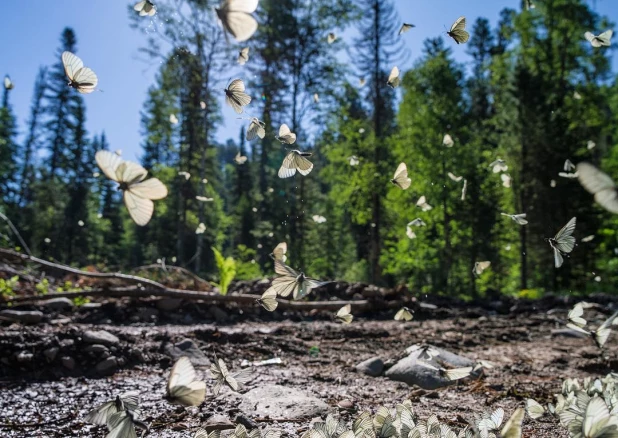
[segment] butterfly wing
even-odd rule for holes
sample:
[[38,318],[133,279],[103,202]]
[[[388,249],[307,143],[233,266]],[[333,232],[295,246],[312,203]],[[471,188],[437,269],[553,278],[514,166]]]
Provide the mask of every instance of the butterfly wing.
[[451,381],[459,380],[468,377],[472,373],[473,369],[473,367],[462,367],[464,368],[459,368],[449,369],[445,371],[445,374],[447,378]]
[[295,161],[295,155],[296,155],[294,151],[290,151],[286,156],[283,161],[278,173],[279,178],[283,178],[282,179],[291,177],[296,174],[296,169],[294,165]]
[[285,254],[286,254],[287,250],[287,243],[285,242],[280,242],[275,248],[273,251],[273,255],[274,259],[279,261],[283,263],[285,263],[285,262],[287,258]]
[[298,153],[294,153],[294,165],[297,169],[300,174],[304,176],[308,175],[312,171],[313,167],[313,163],[312,163],[304,156]]
[[148,171],[140,165],[136,163],[127,161],[122,161],[116,169],[116,175],[117,181],[126,183],[127,185],[131,185],[139,182],[145,179],[147,175]]
[[261,297],[258,301],[267,311],[271,312],[275,310],[278,306],[278,302],[276,298],[277,296],[277,292],[274,288],[270,288],[263,293]]
[[122,411],[112,415],[110,418],[109,427],[110,431],[105,438],[137,438],[137,436],[133,422],[133,421],[130,415],[128,415],[126,411]]
[[410,184],[411,184],[411,180],[408,176],[407,168],[406,164],[403,162],[399,164],[399,165],[395,172],[392,182],[396,185],[405,190],[405,189],[409,188]]
[[282,142],[288,144],[294,144],[297,138],[295,133],[292,133],[290,129],[287,124],[283,124],[280,126],[278,139]]
[[98,83],[98,79],[94,71],[89,68],[84,67],[75,72],[73,80],[76,85],[77,91],[83,94],[88,94],[94,92],[95,88]]
[[394,66],[391,71],[388,77],[387,84],[393,88],[395,88],[399,86],[400,82],[400,77],[399,79],[400,72],[397,66]]
[[545,410],[542,405],[539,404],[539,403],[532,399],[527,399],[526,402],[526,411],[531,418],[533,419],[537,419],[541,417],[545,414]]
[[248,61],[249,57],[249,47],[245,47],[240,50],[239,55],[237,61],[240,65],[243,65]]
[[554,238],[558,250],[564,253],[570,253],[574,249],[576,241],[572,234],[574,232],[576,225],[576,217],[572,217],[569,221],[556,235]]
[[227,6],[225,6],[215,11],[225,30],[233,36],[239,43],[247,40],[254,34],[257,29],[258,25],[257,21],[250,15],[257,7],[258,0],[236,0],[225,2]]
[[145,226],[150,220],[153,214],[154,208],[154,203],[149,199],[147,199],[137,196],[127,189],[124,193],[124,203],[131,217],[136,224],[140,226]]
[[101,405],[89,412],[84,421],[90,423],[100,425],[106,425],[111,416],[117,412],[115,401],[112,400]]
[[167,388],[169,398],[174,402],[186,406],[197,406],[202,403],[205,397],[206,389],[205,382],[196,380],[196,373],[194,368],[189,359],[183,355],[175,364],[171,370]]
[[469,33],[465,29],[466,24],[466,20],[464,16],[461,16],[455,21],[451,27],[449,32],[446,33],[457,42],[455,43],[459,44],[467,42],[469,38]]
[[62,60],[65,72],[70,81],[75,81],[75,75],[83,68],[83,64],[82,60],[71,52],[66,51],[62,53]]
[[501,438],[521,438],[522,434],[521,426],[525,415],[525,410],[521,408],[517,408],[513,414],[502,429],[501,432]]
[[158,200],[162,199],[166,197],[168,193],[166,186],[157,178],[150,178],[150,179],[131,185],[128,189],[131,193],[142,198],[153,200]]
[[96,152],[95,156],[95,160],[98,166],[108,178],[116,182],[120,182],[119,181],[116,171],[120,164],[124,161],[119,156],[114,153],[105,150],[101,150]]
[[552,248],[554,252],[555,266],[557,268],[558,268],[562,266],[563,262],[564,261],[561,253],[557,248],[553,247]]

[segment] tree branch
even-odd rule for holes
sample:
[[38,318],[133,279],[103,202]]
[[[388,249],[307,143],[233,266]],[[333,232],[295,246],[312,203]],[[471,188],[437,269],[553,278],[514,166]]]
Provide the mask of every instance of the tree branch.
[[[197,282],[205,284],[212,288],[212,284],[208,281],[200,277],[196,274],[187,269],[180,266],[169,265],[165,264],[165,269],[179,272],[184,274],[190,277]],[[141,270],[152,270],[157,269],[164,270],[160,264],[152,264],[150,265],[146,265],[137,267],[132,269],[132,271],[138,272]]]
[[[161,289],[152,289],[133,286],[129,287],[107,288],[71,292],[53,293],[41,296],[19,296],[7,298],[6,302],[21,303],[45,300],[55,298],[98,297],[118,298],[123,297],[135,298],[140,297],[162,297],[189,300],[197,300],[209,303],[229,303],[257,305],[256,300],[260,295],[243,294],[221,295],[215,293],[165,288]],[[309,302],[278,299],[280,309],[317,310],[324,310],[335,311],[347,304],[351,304],[353,311],[376,309],[376,304],[367,300],[345,301],[321,301]]]
[[81,270],[64,265],[48,261],[7,249],[0,248],[0,255],[2,255],[26,261],[30,261],[40,265],[86,277],[112,279],[118,279],[125,280],[132,283],[140,283],[161,289],[166,289],[166,287],[160,283],[146,278],[119,273],[106,273],[90,272]]

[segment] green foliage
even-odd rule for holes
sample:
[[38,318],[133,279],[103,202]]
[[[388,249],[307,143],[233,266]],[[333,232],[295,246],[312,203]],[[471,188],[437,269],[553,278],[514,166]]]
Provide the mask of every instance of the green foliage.
[[36,284],[35,288],[38,294],[41,295],[47,295],[49,292],[49,283],[48,279],[45,278]]
[[259,266],[256,262],[257,251],[241,244],[236,247],[236,257],[235,261],[236,267],[236,278],[240,280],[251,280],[262,277],[262,273]]
[[218,283],[214,283],[218,288],[221,295],[226,295],[228,290],[229,285],[234,278],[236,274],[236,262],[231,256],[226,258],[215,248],[213,246],[212,249],[215,259],[216,265],[218,272]]
[[90,302],[90,299],[86,297],[80,296],[79,296],[72,299],[73,303],[76,307],[79,307]]
[[5,298],[9,298],[14,296],[14,288],[18,285],[19,277],[15,276],[7,279],[0,278],[0,294]]

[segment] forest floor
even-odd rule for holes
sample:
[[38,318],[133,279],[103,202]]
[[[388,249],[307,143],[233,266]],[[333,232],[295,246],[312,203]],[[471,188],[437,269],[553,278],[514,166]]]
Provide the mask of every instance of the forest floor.
[[[282,364],[255,367],[253,378],[240,393],[272,383],[298,389],[313,395],[327,404],[331,412],[348,421],[363,409],[373,412],[381,405],[391,406],[411,398],[416,413],[423,419],[434,413],[443,421],[460,428],[476,414],[502,406],[508,415],[529,396],[542,403],[553,401],[553,394],[560,392],[562,379],[569,377],[602,376],[617,368],[617,338],[610,338],[607,349],[614,359],[602,359],[590,340],[555,334],[555,330],[564,328],[567,305],[546,305],[538,307],[530,305],[502,314],[489,310],[451,309],[448,318],[416,320],[406,323],[397,322],[383,315],[361,316],[346,326],[314,316],[282,315],[276,321],[249,315],[234,322],[206,323],[194,320],[186,324],[146,323],[130,319],[104,318],[93,318],[87,310],[69,312],[37,325],[4,324],[0,329],[0,437],[104,437],[106,428],[83,423],[88,411],[120,392],[135,390],[141,391],[142,407],[141,419],[151,424],[151,437],[192,437],[196,428],[222,416],[233,421],[240,411],[241,397],[226,389],[216,398],[208,397],[200,407],[184,408],[170,405],[162,399],[173,359],[167,353],[169,345],[190,339],[206,355],[205,362],[197,366],[198,375],[211,384],[207,361],[217,355],[225,360],[232,369],[237,369],[243,359],[256,361],[279,357]],[[485,359],[497,365],[478,380],[466,380],[456,385],[435,391],[427,391],[382,377],[370,377],[356,371],[355,364],[376,355],[388,362],[401,358],[406,347],[418,342],[426,342],[473,359]],[[82,343],[82,333],[88,330],[105,330],[119,337],[117,344],[109,347],[111,352],[122,359],[107,377],[97,376]],[[312,418],[261,418],[251,410],[244,415],[260,425],[284,430],[284,436],[298,436],[309,427]],[[536,421],[525,420],[524,437],[566,438],[568,434],[553,417],[547,415]],[[54,344],[60,347],[58,356],[47,360],[40,354]],[[120,300],[113,305],[115,309],[140,306]],[[19,351],[32,353],[15,360]]]

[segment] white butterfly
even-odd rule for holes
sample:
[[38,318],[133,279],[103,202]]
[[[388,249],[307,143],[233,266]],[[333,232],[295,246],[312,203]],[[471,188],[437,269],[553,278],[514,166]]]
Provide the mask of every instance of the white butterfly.
[[555,263],[555,267],[558,268],[563,265],[563,259],[562,255],[570,253],[574,249],[576,241],[572,234],[574,232],[576,225],[576,218],[574,217],[554,236],[556,237],[547,239],[554,252]]
[[483,414],[483,418],[478,421],[476,425],[480,431],[482,437],[484,431],[486,437],[488,431],[497,430],[502,424],[504,417],[504,411],[502,408],[498,408],[490,414]]
[[[586,335],[592,338],[595,342],[598,348],[602,348],[611,334],[611,328],[614,322],[618,316],[618,311],[611,316],[600,326],[595,330],[588,331],[582,328],[578,323],[570,322],[566,324],[568,328],[575,331]],[[578,322],[582,322],[575,320]]]
[[275,278],[272,282],[270,289],[276,291],[278,296],[286,297],[292,294],[294,300],[301,299],[311,293],[312,289],[320,287],[330,282],[327,281],[318,281],[305,276],[304,272],[298,272],[280,261],[275,259],[274,264],[275,271],[280,277]]
[[359,86],[362,87],[366,84],[366,79],[362,77],[360,78],[359,79]]
[[613,30],[608,30],[597,36],[589,32],[585,32],[584,36],[590,43],[593,47],[598,48],[604,46],[611,46],[611,39],[613,34]]
[[138,12],[140,16],[151,16],[155,15],[156,11],[156,7],[155,6],[151,1],[147,0],[143,0],[141,1],[140,1],[134,5],[134,10]]
[[592,165],[584,162],[576,166],[579,182],[589,193],[593,194],[596,202],[611,213],[618,214],[618,192],[615,183],[609,176]]
[[404,320],[405,321],[409,321],[413,319],[413,317],[412,313],[410,309],[406,307],[403,307],[395,314],[394,319],[398,321]]
[[407,167],[405,163],[400,163],[395,172],[393,178],[389,181],[404,190],[406,190],[411,184],[411,178],[408,177]]
[[169,116],[169,120],[171,124],[178,124],[179,121],[175,114],[170,114]]
[[464,179],[464,182],[462,188],[461,196],[461,200],[464,201],[466,196],[467,190],[467,179]]
[[243,107],[249,104],[252,100],[250,96],[245,93],[245,87],[244,82],[240,79],[233,79],[230,83],[226,89],[224,90],[226,95],[225,102],[232,107],[237,114],[241,114],[244,110]]
[[510,175],[505,173],[503,173],[502,175],[501,173],[501,178],[503,186],[507,188],[510,188],[512,183],[512,179]]
[[309,174],[313,168],[313,164],[306,157],[313,155],[308,152],[302,152],[298,150],[290,150],[284,159],[278,173],[279,178],[285,178],[292,177],[298,171],[301,175],[305,176]]
[[277,308],[278,304],[277,297],[277,293],[274,289],[270,288],[262,294],[262,295],[259,299],[255,300],[261,305],[268,311],[272,312]]
[[319,103],[319,97],[318,93],[314,93],[313,97],[314,103]]
[[249,60],[249,52],[250,48],[249,47],[245,47],[240,50],[238,55],[237,62],[238,64],[243,65]]
[[225,384],[230,387],[233,391],[237,392],[241,388],[244,383],[248,382],[251,378],[251,368],[245,368],[233,374],[230,373],[224,361],[215,356],[215,360],[211,365],[210,371],[211,371],[212,376],[217,380],[213,388],[213,395],[218,395],[223,384]]
[[183,177],[186,179],[184,180],[189,180],[191,176],[192,175],[188,172],[184,171],[180,171],[179,173],[178,171],[178,175]]
[[445,134],[443,138],[443,144],[444,146],[449,148],[454,146],[454,141],[450,135],[449,134]]
[[110,431],[105,438],[138,438],[134,427],[137,427],[146,431],[146,433],[150,431],[148,425],[135,419],[133,413],[127,410],[124,410],[111,415],[109,420],[108,427]]
[[570,172],[560,172],[557,174],[561,177],[570,179],[574,179],[578,177],[579,176],[577,172],[572,173]]
[[432,209],[433,207],[429,204],[427,203],[426,198],[424,195],[417,200],[416,205],[422,209],[422,211],[428,211]]
[[137,412],[139,404],[139,393],[136,391],[131,391],[117,396],[114,400],[109,401],[95,408],[86,416],[85,421],[89,423],[100,425],[107,425],[112,414],[126,410],[133,412]]
[[545,408],[540,404],[534,400],[532,399],[527,399],[526,402],[526,411],[531,418],[533,419],[537,419],[541,417],[545,414]]
[[595,235],[590,235],[581,239],[581,242],[586,243],[590,242],[591,241],[595,238]]
[[500,435],[503,438],[522,438],[522,433],[521,427],[525,414],[525,410],[521,408],[517,408],[501,430]]
[[483,261],[481,262],[475,262],[474,268],[473,269],[473,273],[478,276],[479,276],[491,265],[491,261]]
[[447,174],[450,179],[456,182],[458,182],[462,180],[464,178],[461,176],[457,176],[450,172],[447,173]]
[[215,9],[217,15],[225,31],[230,34],[239,42],[245,41],[251,37],[257,29],[258,25],[257,21],[250,14],[256,10],[258,5],[258,0],[223,0],[219,8]]
[[336,34],[331,32],[327,36],[327,42],[328,44],[332,44],[337,38]]
[[239,150],[236,155],[234,159],[235,162],[240,165],[244,164],[247,160],[247,156],[241,156]]
[[287,243],[285,242],[280,242],[275,248],[273,251],[272,255],[276,261],[277,260],[278,260],[284,263],[286,262],[287,258],[286,254],[287,252]]
[[505,161],[501,159],[497,159],[488,166],[492,168],[493,173],[495,173],[504,172],[508,170],[508,166],[507,166]]
[[11,90],[14,88],[14,84],[13,83],[8,75],[7,74],[4,78],[4,86],[6,90]]
[[587,438],[611,438],[618,435],[618,417],[611,414],[604,399],[596,395],[590,398],[578,391],[577,397],[588,403],[582,406],[579,405],[570,407],[560,415],[561,421],[569,412],[573,414],[568,422],[568,428],[572,436]]
[[512,219],[513,221],[522,226],[528,224],[528,221],[525,219],[527,215],[526,213],[516,214],[511,214],[501,213],[501,215],[506,216]]
[[200,105],[201,109],[206,109],[206,103],[204,101],[200,101]]
[[83,227],[85,225],[84,221],[80,220],[78,222],[78,226]]
[[426,226],[426,224],[422,219],[418,218],[416,218],[407,224],[408,227],[415,226],[417,227]]
[[574,91],[573,96],[573,98],[577,100],[581,100],[582,96],[576,91]]
[[247,141],[250,141],[258,137],[262,140],[265,136],[265,124],[258,119],[254,117],[251,120],[251,122],[247,131],[246,136]]
[[183,356],[177,360],[170,373],[167,388],[166,399],[171,403],[186,406],[198,406],[204,401],[206,392],[206,385],[204,381],[197,380],[196,372],[188,357]]
[[596,143],[594,141],[590,140],[587,143],[587,149],[590,150],[594,149],[596,147]]
[[95,155],[95,159],[97,164],[106,176],[119,184],[119,189],[123,191],[124,203],[128,210],[131,217],[137,225],[144,226],[150,221],[154,210],[154,205],[152,201],[162,199],[166,197],[168,193],[166,186],[157,178],[152,178],[145,180],[148,172],[143,167],[136,163],[122,160],[119,156],[108,151],[98,151]]
[[203,429],[199,428],[194,435],[193,438],[220,438],[221,436],[221,431],[219,430],[214,430],[209,433],[207,432]]
[[359,158],[356,156],[352,156],[348,158],[349,162],[349,163],[351,166],[355,166],[359,165]]
[[327,221],[325,217],[320,215],[313,215],[312,217],[313,221],[319,224],[323,223]]
[[353,319],[353,315],[351,313],[351,306],[352,305],[348,304],[338,310],[335,316],[337,320],[342,322],[345,324],[349,324],[351,323]]
[[469,33],[465,29],[466,24],[466,20],[464,16],[461,16],[454,22],[450,29],[447,33],[450,37],[454,39],[457,44],[466,43],[469,39]]
[[196,196],[195,199],[201,202],[210,202],[214,201],[214,198],[210,198],[202,196]]
[[398,33],[398,35],[402,35],[402,34],[407,32],[411,29],[415,27],[415,25],[411,24],[403,23]]
[[550,186],[553,188],[555,188],[557,184],[555,180],[552,179],[550,182]]
[[388,85],[392,88],[396,88],[400,85],[400,81],[399,74],[400,74],[399,70],[397,66],[394,66],[391,71],[388,77],[387,84]]
[[88,94],[93,92],[98,83],[98,79],[95,73],[89,68],[84,67],[82,60],[71,52],[66,51],[62,53],[62,60],[65,72],[69,80],[68,85],[83,94]]
[[203,234],[205,232],[206,228],[205,224],[204,223],[200,223],[197,228],[195,232],[195,234]]
[[564,164],[563,169],[565,172],[569,172],[575,170],[576,168],[576,166],[568,159],[566,159]]
[[281,143],[288,144],[294,144],[296,141],[296,134],[291,132],[291,131],[287,124],[282,124],[279,130],[279,134],[277,138]]

